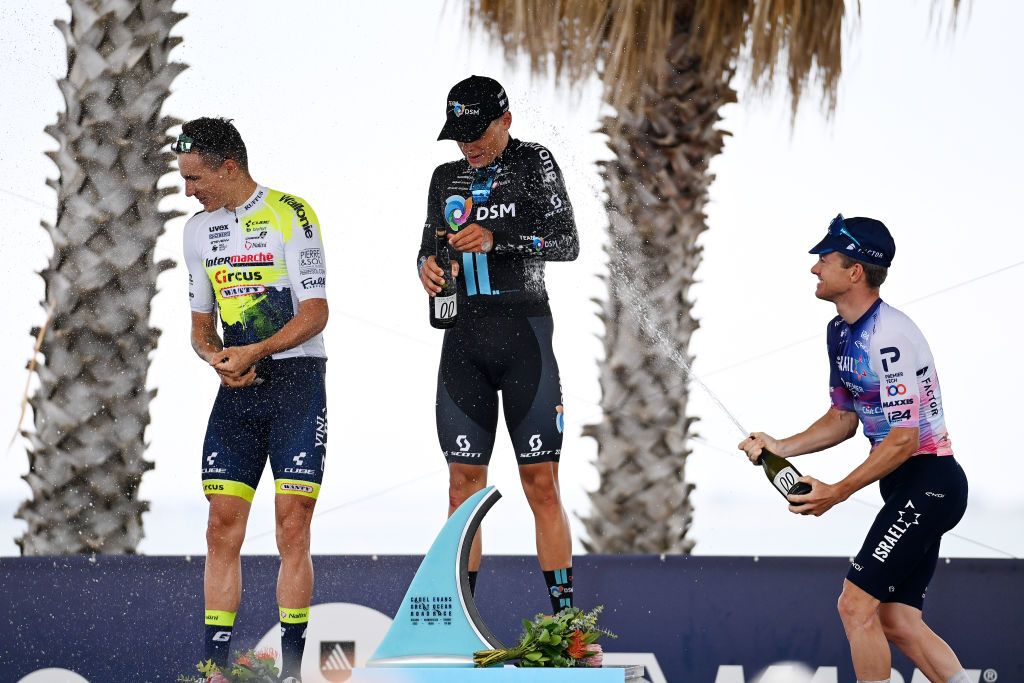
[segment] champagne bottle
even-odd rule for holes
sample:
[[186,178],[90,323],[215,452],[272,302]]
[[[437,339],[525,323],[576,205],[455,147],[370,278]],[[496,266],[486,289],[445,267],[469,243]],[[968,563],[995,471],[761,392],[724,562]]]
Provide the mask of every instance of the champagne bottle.
[[444,282],[441,292],[429,298],[430,323],[434,328],[445,329],[453,327],[457,321],[457,288],[452,272],[450,255],[445,228],[438,228],[435,233],[435,258],[438,266],[442,269]]
[[796,481],[802,476],[798,470],[785,459],[763,448],[758,461],[772,485],[785,497],[789,495],[803,495],[811,492],[811,486],[804,482]]

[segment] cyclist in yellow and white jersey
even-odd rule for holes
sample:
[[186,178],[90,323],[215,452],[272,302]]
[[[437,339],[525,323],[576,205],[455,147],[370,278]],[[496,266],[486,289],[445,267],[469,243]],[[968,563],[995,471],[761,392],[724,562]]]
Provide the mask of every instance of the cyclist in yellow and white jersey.
[[[192,318],[192,343],[197,353],[217,374],[222,384],[210,416],[201,460],[203,491],[210,502],[205,580],[205,657],[223,667],[227,661],[234,621],[241,597],[240,550],[253,495],[268,457],[275,477],[277,538],[281,561],[277,590],[281,625],[283,681],[298,681],[313,585],[309,526],[323,475],[327,433],[324,344],[321,335],[328,319],[324,250],[317,216],[304,199],[258,185],[249,174],[246,148],[236,128],[226,119],[200,118],[185,124],[174,146],[188,196],[195,196],[204,208],[187,222],[184,233],[184,256],[188,268]],[[220,316],[223,339],[217,333],[215,311]]]

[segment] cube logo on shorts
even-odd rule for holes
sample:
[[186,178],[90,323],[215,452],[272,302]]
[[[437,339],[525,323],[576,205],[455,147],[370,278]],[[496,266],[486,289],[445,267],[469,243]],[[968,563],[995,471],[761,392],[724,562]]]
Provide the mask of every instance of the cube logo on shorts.
[[320,641],[320,670],[325,679],[332,682],[348,681],[351,676],[355,660],[355,641]]

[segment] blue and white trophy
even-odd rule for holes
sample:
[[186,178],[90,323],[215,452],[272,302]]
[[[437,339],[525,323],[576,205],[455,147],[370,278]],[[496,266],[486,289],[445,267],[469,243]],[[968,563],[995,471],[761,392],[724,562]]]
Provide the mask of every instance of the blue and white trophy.
[[450,516],[425,557],[412,581],[389,631],[367,664],[372,667],[415,666],[472,667],[474,651],[503,647],[479,616],[469,584],[468,565],[472,543],[483,517],[502,495],[492,485],[474,494]]
[[352,683],[527,683],[620,683],[642,679],[643,667],[520,669],[514,666],[474,668],[473,656],[476,651],[503,647],[483,621],[476,607],[468,578],[468,563],[473,540],[484,516],[501,496],[495,487],[488,487],[473,495],[458,508],[447,521],[419,567],[402,602],[390,628],[365,668],[353,670]]

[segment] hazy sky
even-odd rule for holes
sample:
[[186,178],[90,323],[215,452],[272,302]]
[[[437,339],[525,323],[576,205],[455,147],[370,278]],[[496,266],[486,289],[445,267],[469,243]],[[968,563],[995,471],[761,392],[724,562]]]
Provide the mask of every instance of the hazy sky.
[[[1015,484],[1022,470],[1014,432],[1020,374],[1016,361],[1023,326],[1016,314],[1022,292],[1024,227],[1015,197],[1022,183],[1024,101],[1018,86],[1022,60],[1016,47],[1024,6],[1011,0],[969,3],[955,36],[930,21],[931,1],[863,4],[863,15],[849,33],[837,113],[827,122],[812,94],[790,129],[787,100],[780,96],[727,106],[723,126],[733,134],[713,166],[715,181],[696,298],[701,328],[694,338],[695,370],[746,427],[785,436],[805,427],[828,408],[824,327],[835,311],[813,297],[810,248],[837,212],[881,218],[891,228],[899,250],[882,296],[916,320],[934,351],[954,450],[971,480],[971,507],[941,552],[951,557],[1024,555],[1024,503]],[[422,553],[442,522],[446,505],[446,470],[435,436],[433,402],[440,334],[428,326],[425,297],[413,271],[430,171],[458,154],[453,142],[435,142],[449,86],[472,73],[496,76],[510,93],[514,136],[547,144],[564,170],[582,238],[580,260],[547,268],[568,422],[561,469],[563,493],[578,539],[596,480],[594,441],[580,437],[581,425],[600,419],[596,361],[602,353],[593,297],[603,295],[605,220],[595,160],[609,155],[594,127],[602,110],[594,84],[575,93],[510,66],[484,40],[465,31],[460,2],[395,2],[387,6],[354,2],[218,3],[180,0],[176,7],[190,14],[175,30],[186,40],[173,54],[191,67],[175,80],[165,113],[184,119],[213,114],[233,117],[246,142],[257,181],[307,198],[323,223],[329,268],[328,387],[330,430],[327,471],[314,524],[315,553]],[[9,11],[0,39],[4,96],[0,101],[0,204],[6,217],[0,240],[9,294],[5,296],[0,439],[14,434],[32,341],[27,330],[43,321],[41,270],[52,247],[37,222],[54,217],[55,197],[43,182],[56,171],[43,152],[55,144],[42,130],[64,106],[54,80],[66,71],[63,40],[51,20],[69,14],[64,1],[40,0]],[[156,469],[143,480],[142,497],[152,502],[141,551],[151,554],[203,554],[206,506],[199,482],[200,447],[217,382],[190,349],[186,271],[181,263],[181,218],[170,223],[157,253],[180,263],[161,277],[152,319],[163,331],[148,380],[158,391],[147,436]],[[791,515],[761,474],[733,450],[741,435],[705,395],[695,388],[690,410],[701,419],[686,473],[696,485],[693,536],[698,554],[853,555],[879,504],[874,486],[816,520]],[[505,498],[487,517],[485,547],[489,552],[533,553],[533,528],[503,427],[490,470]],[[20,439],[7,451],[0,489],[0,554],[15,554],[24,525],[12,516],[27,494],[24,443]],[[867,456],[867,441],[859,435],[841,447],[796,461],[802,472],[835,482]],[[266,476],[257,493],[245,553],[273,553],[272,483]],[[165,204],[192,213],[200,207],[179,193]]]

